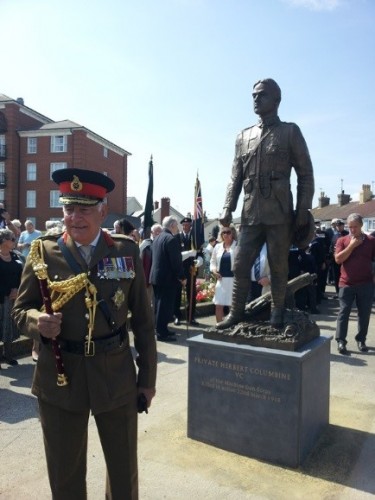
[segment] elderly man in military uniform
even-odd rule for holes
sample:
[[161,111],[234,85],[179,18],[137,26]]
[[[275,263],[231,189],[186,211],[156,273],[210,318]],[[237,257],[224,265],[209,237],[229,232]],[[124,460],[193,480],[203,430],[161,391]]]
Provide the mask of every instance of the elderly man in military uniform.
[[[107,467],[106,499],[138,499],[137,444],[137,411],[147,410],[155,393],[156,367],[156,348],[152,316],[137,245],[125,235],[110,235],[101,229],[101,224],[107,215],[106,196],[114,187],[113,181],[103,174],[88,170],[72,168],[54,172],[53,179],[59,186],[66,230],[63,234],[46,236],[32,243],[14,310],[14,317],[23,334],[41,341],[41,349],[33,381],[32,391],[38,398],[52,496],[55,500],[73,498],[77,500],[86,498],[86,466],[88,422],[90,411],[95,418]],[[126,325],[129,312],[137,355],[136,364],[133,359]],[[46,279],[41,279],[38,273],[42,267],[48,274]],[[55,363],[64,369],[57,380]],[[48,284],[47,291],[39,289],[42,281]],[[51,301],[51,314],[47,309],[49,297]]]
[[[234,283],[231,312],[216,328],[223,329],[242,321],[250,280],[250,270],[262,246],[266,242],[271,275],[271,325],[278,329],[284,325],[285,297],[288,272],[288,253],[295,230],[300,230],[308,226],[314,189],[313,169],[307,146],[299,128],[296,124],[281,122],[278,116],[278,109],[281,99],[281,92],[277,83],[271,79],[263,79],[254,84],[252,96],[255,113],[261,118],[258,124],[243,130],[237,137],[231,178],[227,191],[224,210],[219,222],[226,226],[232,221],[232,213],[236,210],[238,198],[243,187],[244,194],[239,245],[234,266]],[[290,182],[292,167],[297,175],[297,189],[296,210],[294,211]]]

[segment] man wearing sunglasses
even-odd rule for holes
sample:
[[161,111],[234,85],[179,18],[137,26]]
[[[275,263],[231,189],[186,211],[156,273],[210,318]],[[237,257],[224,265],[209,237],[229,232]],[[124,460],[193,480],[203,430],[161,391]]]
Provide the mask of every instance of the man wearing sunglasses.
[[[281,91],[277,83],[270,78],[256,82],[252,92],[254,112],[260,116],[259,123],[242,131],[237,137],[231,178],[227,190],[223,213],[219,221],[227,227],[232,220],[232,214],[236,209],[240,192],[244,188],[244,201],[241,220],[241,230],[237,253],[234,265],[234,282],[231,311],[229,315],[216,326],[220,329],[224,329],[240,322],[243,318],[246,300],[250,285],[250,271],[262,246],[266,242],[271,275],[271,325],[276,328],[281,328],[284,324],[285,297],[288,274],[288,253],[296,230],[300,232],[310,224],[310,212],[314,190],[313,169],[307,146],[299,128],[296,124],[281,122],[278,116],[278,109],[281,99]],[[290,181],[292,167],[297,174],[297,188],[296,207],[294,212]]]

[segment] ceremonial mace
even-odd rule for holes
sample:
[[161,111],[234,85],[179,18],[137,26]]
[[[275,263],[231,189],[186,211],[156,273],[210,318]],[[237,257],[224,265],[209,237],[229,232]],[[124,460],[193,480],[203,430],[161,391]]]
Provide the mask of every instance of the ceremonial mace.
[[[32,259],[32,266],[35,273],[38,279],[41,293],[46,313],[49,314],[53,314],[52,303],[50,292],[48,286],[48,281],[47,266],[40,257],[39,259]],[[51,338],[51,343],[55,358],[55,362],[57,371],[57,385],[61,387],[68,385],[68,379],[65,373],[65,371],[59,344],[56,338]]]

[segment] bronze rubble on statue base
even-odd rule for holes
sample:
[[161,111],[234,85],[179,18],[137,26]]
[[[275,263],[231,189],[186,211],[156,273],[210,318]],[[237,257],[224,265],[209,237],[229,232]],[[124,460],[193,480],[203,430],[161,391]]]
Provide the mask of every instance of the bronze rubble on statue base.
[[[232,327],[225,329],[212,328],[205,331],[203,335],[205,339],[215,340],[233,343],[291,351],[296,351],[312,340],[320,336],[320,330],[317,324],[313,321],[309,319],[309,315],[305,312],[293,308],[285,310],[284,321],[284,326],[279,329],[273,327],[269,322],[271,307],[271,292],[269,292],[249,303],[246,307],[243,321]],[[286,302],[289,303],[296,291],[312,283],[317,275],[306,273],[288,282],[286,292]]]

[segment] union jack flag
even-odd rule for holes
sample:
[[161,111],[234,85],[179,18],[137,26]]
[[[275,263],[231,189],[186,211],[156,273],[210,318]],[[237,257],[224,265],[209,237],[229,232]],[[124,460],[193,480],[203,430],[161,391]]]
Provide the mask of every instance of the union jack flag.
[[197,174],[195,186],[194,201],[194,212],[192,228],[193,245],[196,250],[200,250],[203,246],[205,241],[204,232],[204,217],[202,201],[201,185]]

